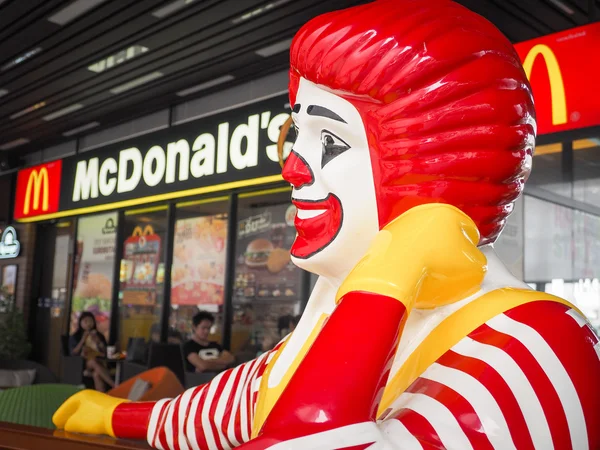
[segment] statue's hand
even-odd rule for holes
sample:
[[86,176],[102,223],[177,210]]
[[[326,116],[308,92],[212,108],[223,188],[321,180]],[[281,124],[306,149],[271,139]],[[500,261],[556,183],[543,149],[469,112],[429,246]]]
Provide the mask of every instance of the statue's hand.
[[53,422],[58,429],[64,429],[65,431],[99,435],[109,435],[115,437],[112,426],[112,415],[116,407],[120,404],[128,400],[112,397],[106,394],[91,390],[84,390],[73,395],[64,402],[55,413],[52,418]]
[[475,223],[465,214],[455,207],[444,204],[428,204],[412,208],[391,222],[378,233],[365,257],[361,260],[342,284],[337,295],[338,301],[345,294],[352,291],[373,292],[398,299],[410,310],[414,307],[421,308],[431,308],[454,302],[476,292],[479,288],[485,274],[487,261],[485,255],[477,248],[479,233]]

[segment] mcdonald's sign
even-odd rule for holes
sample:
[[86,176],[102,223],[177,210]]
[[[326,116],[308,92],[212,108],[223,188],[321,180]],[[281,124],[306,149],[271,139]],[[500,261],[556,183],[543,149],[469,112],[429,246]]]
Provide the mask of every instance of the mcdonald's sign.
[[17,181],[14,214],[14,219],[19,219],[52,213],[58,211],[59,207],[61,175],[62,169],[62,160],[29,168],[19,171]]
[[546,134],[574,129],[600,125],[600,101],[595,91],[600,70],[600,62],[595,55],[600,49],[600,23],[592,24],[545,36],[515,45],[532,88],[536,108],[538,127],[538,134]]
[[[280,128],[289,118],[288,96],[283,94],[246,105],[235,110],[221,111],[207,117],[110,144],[96,150],[66,157],[60,160],[19,171],[14,213],[15,220],[22,222],[34,222],[133,207],[139,205],[162,202],[246,187],[282,182],[277,148]],[[114,227],[107,224],[103,230],[108,234],[114,232]],[[278,144],[287,148],[291,142],[283,142]],[[149,231],[141,229],[144,236]]]

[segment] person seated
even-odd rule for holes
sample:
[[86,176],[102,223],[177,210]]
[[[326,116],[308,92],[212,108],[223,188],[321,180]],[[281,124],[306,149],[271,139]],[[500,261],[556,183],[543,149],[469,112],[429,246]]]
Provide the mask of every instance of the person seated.
[[215,321],[214,316],[206,311],[200,311],[192,318],[193,324],[192,339],[186,342],[183,347],[187,371],[196,372],[219,372],[230,366],[235,360],[234,356],[228,351],[223,349],[221,345],[214,341],[209,340],[210,331]]
[[106,385],[114,388],[115,385],[105,365],[106,351],[107,343],[105,337],[97,331],[96,321],[94,315],[90,312],[85,311],[81,314],[78,320],[78,329],[69,339],[69,350],[71,355],[81,355],[86,361],[84,375],[92,377],[94,381],[94,385],[95,389],[101,392],[106,392]]

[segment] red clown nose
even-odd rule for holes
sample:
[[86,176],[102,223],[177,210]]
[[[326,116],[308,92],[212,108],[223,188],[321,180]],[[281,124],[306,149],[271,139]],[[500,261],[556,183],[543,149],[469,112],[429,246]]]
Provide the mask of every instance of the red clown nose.
[[291,184],[297,189],[298,189],[304,186],[311,185],[314,181],[314,176],[310,167],[306,161],[296,152],[292,151],[286,161],[282,174],[283,178]]

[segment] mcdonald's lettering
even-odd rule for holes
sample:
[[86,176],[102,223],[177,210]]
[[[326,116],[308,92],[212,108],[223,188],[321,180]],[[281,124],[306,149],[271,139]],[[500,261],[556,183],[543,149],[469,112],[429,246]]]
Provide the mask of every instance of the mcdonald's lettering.
[[557,58],[551,48],[544,44],[538,44],[531,49],[523,62],[523,66],[528,79],[531,79],[531,75],[535,61],[540,55],[544,60],[547,67],[550,85],[552,109],[552,125],[559,125],[567,123],[567,110],[565,88],[561,71]]
[[62,166],[62,160],[50,163],[33,167],[20,171],[17,178],[17,187],[16,191],[14,215],[16,219],[36,216],[48,214],[58,211],[59,205],[59,196]]
[[[48,172],[46,167],[42,167],[40,171],[34,170],[31,173],[28,180],[23,208],[23,214],[28,216],[31,207],[34,211],[38,211],[40,207],[40,197],[43,196],[42,206],[41,207],[43,212],[47,212],[49,208],[49,191]],[[33,205],[31,205],[31,199],[32,189],[33,191]]]

